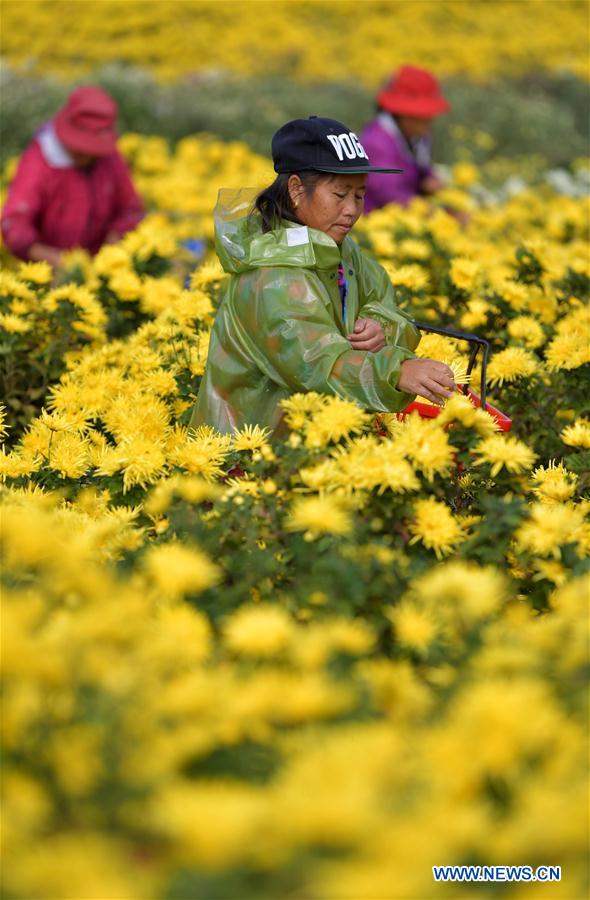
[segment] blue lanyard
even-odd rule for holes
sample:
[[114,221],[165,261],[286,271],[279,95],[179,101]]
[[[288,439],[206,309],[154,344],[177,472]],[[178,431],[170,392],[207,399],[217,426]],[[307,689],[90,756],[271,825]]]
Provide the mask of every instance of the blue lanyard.
[[341,262],[338,267],[338,284],[340,292],[342,305],[342,313],[344,322],[346,322],[346,301],[348,289],[348,280],[346,279],[344,267]]

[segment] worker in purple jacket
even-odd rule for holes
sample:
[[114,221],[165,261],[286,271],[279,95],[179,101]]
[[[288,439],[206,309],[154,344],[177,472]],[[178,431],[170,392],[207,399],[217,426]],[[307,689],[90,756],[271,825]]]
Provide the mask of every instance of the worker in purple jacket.
[[404,169],[403,173],[394,179],[378,174],[368,175],[364,209],[367,214],[392,202],[405,206],[416,196],[432,194],[443,187],[443,183],[433,172],[431,166],[431,140],[430,133],[433,118],[450,110],[450,105],[442,95],[437,79],[428,71],[410,66],[404,66],[394,74],[385,88],[377,94],[378,113],[375,119],[366,125],[360,136],[360,140],[368,155],[372,166],[381,167],[389,166]]

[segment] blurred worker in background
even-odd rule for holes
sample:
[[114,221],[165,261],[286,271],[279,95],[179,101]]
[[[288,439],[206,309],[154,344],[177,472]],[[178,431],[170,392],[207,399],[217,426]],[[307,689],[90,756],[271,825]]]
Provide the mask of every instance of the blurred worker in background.
[[122,235],[136,226],[143,216],[142,203],[132,183],[128,169],[116,146],[117,105],[109,95],[98,87],[86,86],[75,89],[53,119],[41,126],[21,158],[2,213],[1,224],[3,238],[9,250],[16,256],[26,260],[44,260],[59,268],[62,251],[78,247],[95,254],[103,244],[118,241]]
[[362,131],[360,139],[367,152],[372,164],[376,166],[394,166],[403,169],[403,174],[394,179],[375,173],[368,175],[365,199],[365,214],[391,203],[396,203],[405,206],[416,196],[430,195],[443,187],[442,181],[433,173],[431,165],[431,139],[430,135],[433,118],[450,110],[450,105],[442,95],[437,79],[428,71],[410,66],[403,66],[377,95],[378,114]]

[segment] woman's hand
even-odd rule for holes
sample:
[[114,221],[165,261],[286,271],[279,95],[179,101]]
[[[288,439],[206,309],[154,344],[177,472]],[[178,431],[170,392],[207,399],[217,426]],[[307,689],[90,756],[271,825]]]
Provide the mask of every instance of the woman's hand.
[[444,184],[442,180],[435,175],[431,174],[423,178],[420,183],[420,190],[422,193],[427,195],[435,193],[444,188]]
[[431,359],[414,358],[403,362],[400,367],[400,377],[398,383],[398,389],[405,392],[419,395],[439,406],[443,405],[444,399],[449,397],[457,390],[452,370],[444,363]]
[[360,318],[355,322],[354,332],[347,338],[351,344],[354,350],[359,350],[376,352],[384,347],[386,343],[384,331],[379,323],[371,319]]
[[34,242],[28,249],[27,256],[30,261],[45,261],[49,263],[55,271],[61,267],[62,251],[56,248],[38,242]]

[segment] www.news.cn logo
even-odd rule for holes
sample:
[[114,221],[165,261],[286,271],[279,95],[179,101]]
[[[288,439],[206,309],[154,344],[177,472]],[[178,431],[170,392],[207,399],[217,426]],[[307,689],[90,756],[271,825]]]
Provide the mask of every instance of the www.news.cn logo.
[[436,866],[432,867],[434,881],[502,882],[511,881],[524,881],[553,882],[561,880],[561,866],[539,866],[535,869],[530,866]]

